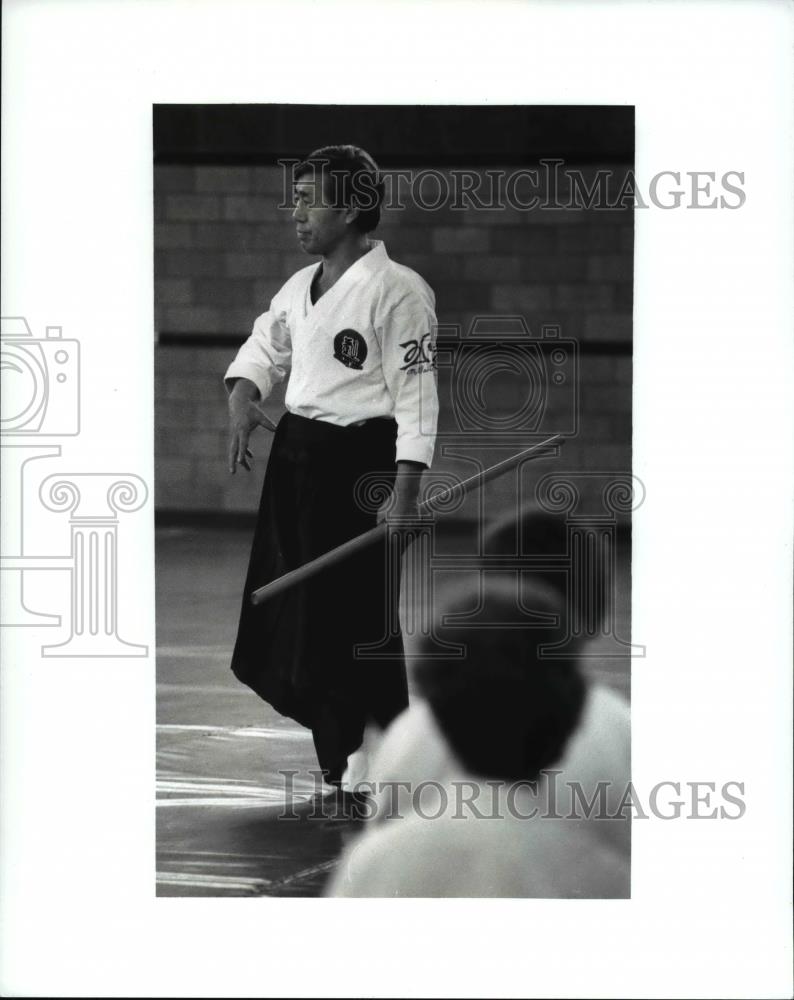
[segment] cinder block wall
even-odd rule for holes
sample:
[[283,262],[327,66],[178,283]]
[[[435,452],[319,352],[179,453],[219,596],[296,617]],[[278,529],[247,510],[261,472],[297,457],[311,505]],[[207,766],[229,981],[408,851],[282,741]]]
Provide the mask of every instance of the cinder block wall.
[[[159,510],[250,511],[256,508],[268,446],[267,433],[256,433],[257,473],[229,476],[225,469],[226,407],[222,376],[236,349],[233,338],[243,339],[285,279],[312,260],[297,250],[290,210],[277,208],[283,197],[283,178],[279,167],[156,166],[155,171],[155,328],[160,339],[156,352],[156,504]],[[548,471],[631,470],[631,353],[633,218],[631,210],[582,209],[574,211],[543,209],[454,210],[449,202],[434,212],[411,205],[386,213],[376,236],[385,241],[391,257],[419,271],[436,292],[438,321],[467,329],[476,316],[521,314],[536,335],[546,323],[558,326],[562,337],[576,338],[580,346],[580,430],[556,459],[527,467],[525,489],[531,492],[533,479]],[[442,430],[454,422],[448,400],[442,399]],[[469,474],[473,469],[449,459],[438,464]],[[625,167],[617,167],[610,188],[617,190]],[[606,165],[581,168],[589,180]],[[280,412],[282,393],[268,407],[275,416]],[[197,336],[210,336],[212,346],[196,345]],[[506,488],[492,492],[499,504],[507,495]]]

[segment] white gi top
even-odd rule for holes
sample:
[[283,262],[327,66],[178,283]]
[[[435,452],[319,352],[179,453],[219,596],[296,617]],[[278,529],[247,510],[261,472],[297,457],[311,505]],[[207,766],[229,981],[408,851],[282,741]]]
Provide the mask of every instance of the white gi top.
[[312,305],[310,287],[321,263],[312,264],[294,274],[274,296],[269,309],[255,320],[253,331],[226,372],[225,381],[243,376],[256,384],[264,401],[276,383],[290,375],[284,404],[294,414],[345,426],[376,417],[395,417],[398,427],[396,459],[432,464],[438,412],[435,366],[435,297],[429,286],[416,272],[389,259],[382,241],[372,241],[374,247],[348,268],[335,284]]
[[[417,699],[388,727],[369,770],[374,809],[362,835],[345,850],[325,895],[363,897],[451,897],[628,898],[630,894],[630,814],[619,809],[630,780],[630,711],[625,701],[601,685],[590,686],[579,724],[560,759],[539,782],[536,795],[527,786],[517,786],[511,799],[509,784],[492,786],[460,764],[442,733],[427,702]],[[590,815],[573,793],[574,782],[594,810]],[[597,787],[604,782],[605,797],[600,800]],[[548,785],[553,775],[554,799]],[[462,805],[464,798],[475,805]]]

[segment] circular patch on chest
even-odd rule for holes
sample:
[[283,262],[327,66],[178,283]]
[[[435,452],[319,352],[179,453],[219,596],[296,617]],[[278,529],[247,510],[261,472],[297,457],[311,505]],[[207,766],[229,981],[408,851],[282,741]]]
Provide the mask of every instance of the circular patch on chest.
[[334,337],[334,358],[349,368],[361,370],[368,353],[366,342],[362,335],[351,329],[344,329]]

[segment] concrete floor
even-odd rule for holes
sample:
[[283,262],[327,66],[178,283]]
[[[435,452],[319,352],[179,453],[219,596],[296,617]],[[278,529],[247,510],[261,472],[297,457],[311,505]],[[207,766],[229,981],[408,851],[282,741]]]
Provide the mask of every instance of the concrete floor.
[[[360,825],[344,818],[331,818],[316,809],[316,761],[310,732],[278,714],[232,676],[229,668],[252,529],[190,525],[157,528],[157,894],[163,896],[319,896],[342,848],[360,833]],[[585,668],[592,677],[628,695],[629,658],[603,659],[595,655],[586,659]],[[624,573],[619,592],[618,623],[621,635],[629,635],[627,577]],[[278,769],[297,770],[289,789]],[[278,818],[293,806],[300,818]]]

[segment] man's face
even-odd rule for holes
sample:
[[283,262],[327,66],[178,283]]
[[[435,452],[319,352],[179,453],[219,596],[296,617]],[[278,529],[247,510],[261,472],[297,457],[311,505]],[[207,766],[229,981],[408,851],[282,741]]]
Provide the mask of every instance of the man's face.
[[294,187],[294,204],[293,217],[299,242],[303,250],[310,254],[328,254],[346,237],[349,232],[345,209],[331,207],[333,203],[322,183],[321,176],[313,177],[310,173],[297,181]]

